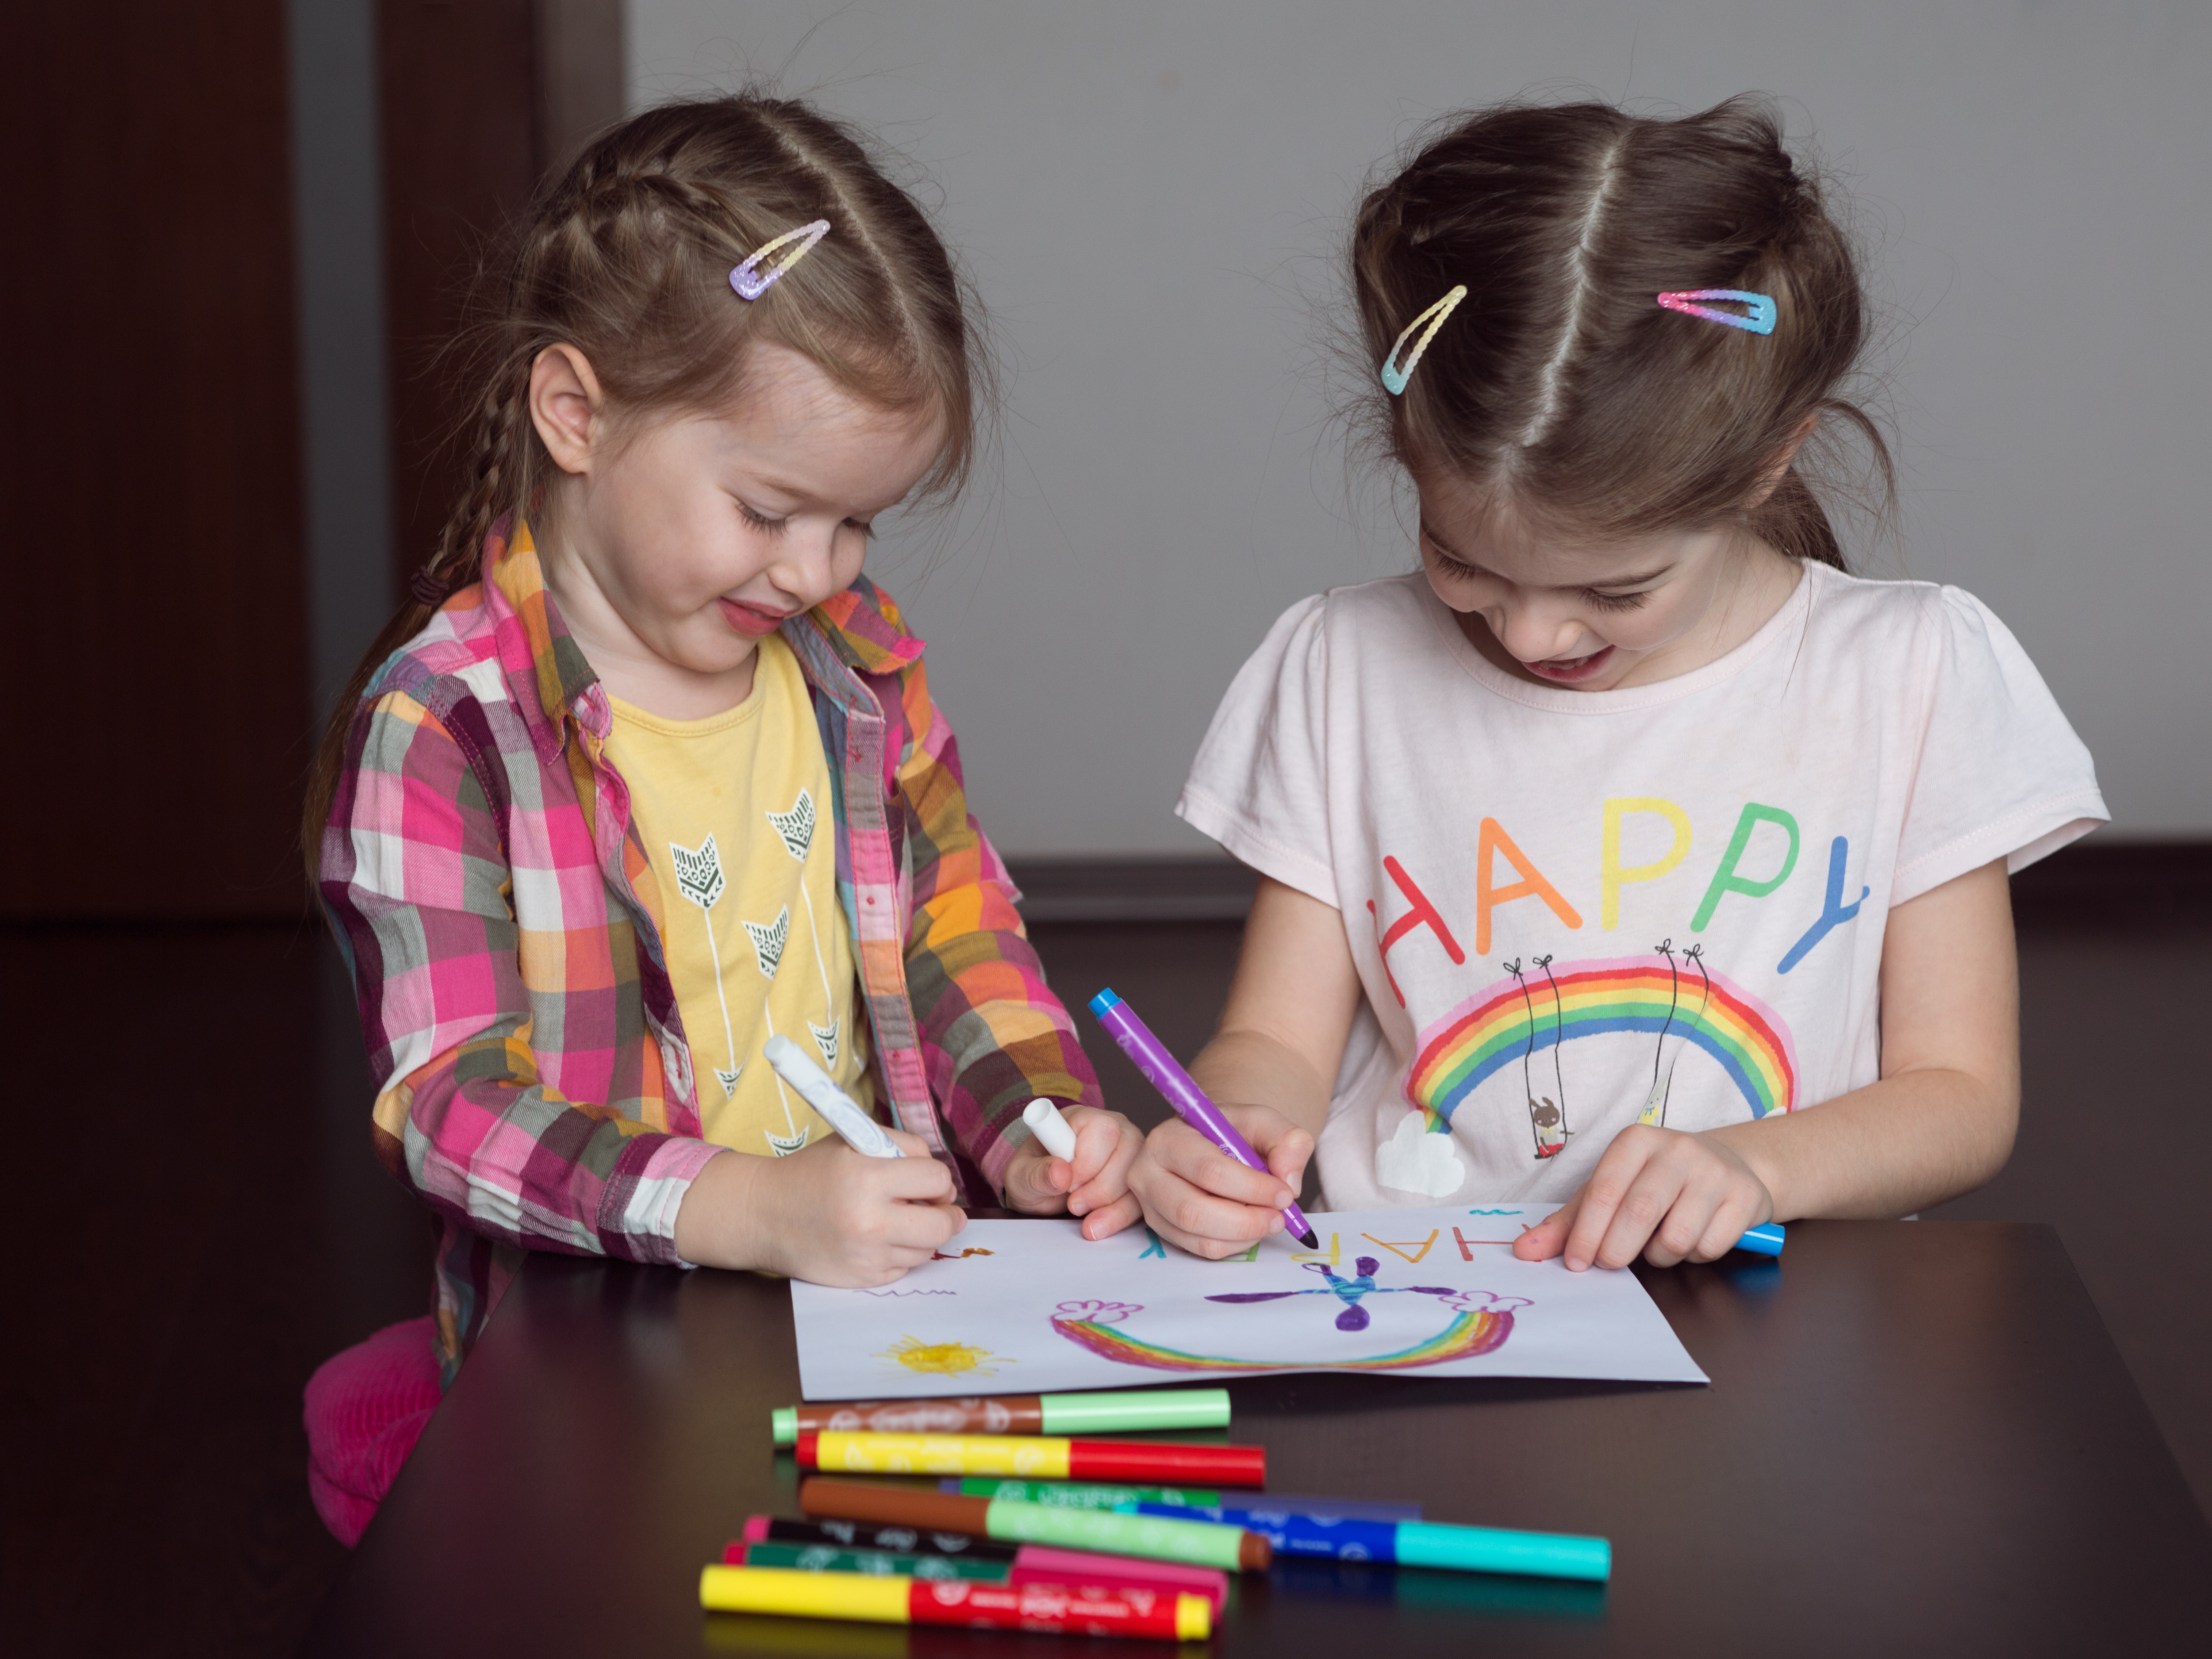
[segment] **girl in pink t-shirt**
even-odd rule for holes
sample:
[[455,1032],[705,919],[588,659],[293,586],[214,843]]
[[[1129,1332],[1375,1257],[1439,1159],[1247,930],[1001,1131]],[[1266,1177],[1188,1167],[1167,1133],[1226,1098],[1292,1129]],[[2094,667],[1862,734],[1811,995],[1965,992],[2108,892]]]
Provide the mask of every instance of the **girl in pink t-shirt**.
[[2015,640],[1979,602],[1956,589],[1853,578],[1808,480],[1809,458],[1840,431],[1864,437],[1885,475],[1888,457],[1868,418],[1836,394],[1861,355],[1864,311],[1851,252],[1763,106],[1741,99],[1680,121],[1641,120],[1601,106],[1497,107],[1450,125],[1361,205],[1351,254],[1362,331],[1377,374],[1373,429],[1419,497],[1419,573],[1320,595],[1292,607],[1238,675],[1199,754],[1178,811],[1263,876],[1219,1033],[1191,1068],[1269,1164],[1248,1171],[1176,1121],[1151,1134],[1129,1179],[1156,1231],[1195,1253],[1220,1257],[1276,1229],[1310,1157],[1331,1208],[1558,1200],[1516,1252],[1580,1267],[1713,1259],[1767,1219],[1903,1214],[1984,1182],[2008,1158],[2018,1117],[2017,999],[2007,876],[2106,818],[2088,757]]

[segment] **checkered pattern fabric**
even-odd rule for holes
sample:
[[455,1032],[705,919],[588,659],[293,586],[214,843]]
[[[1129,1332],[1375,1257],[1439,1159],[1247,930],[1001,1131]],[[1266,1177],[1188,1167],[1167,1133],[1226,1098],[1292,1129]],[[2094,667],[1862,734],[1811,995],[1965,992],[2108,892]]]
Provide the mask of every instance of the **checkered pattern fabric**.
[[[602,754],[612,719],[605,692],[559,617],[526,525],[507,539],[503,525],[487,543],[483,580],[457,592],[374,677],[350,730],[347,763],[322,846],[321,891],[351,969],[369,1056],[380,1084],[372,1132],[384,1163],[442,1218],[435,1309],[449,1379],[528,1248],[673,1262],[673,1218],[690,1182],[719,1148],[702,1140],[696,1080],[660,944],[665,902],[629,817],[628,787]],[[805,673],[833,781],[838,880],[872,1031],[878,1099],[955,1169],[968,1201],[990,1202],[1027,1131],[1019,1113],[1033,1097],[1097,1104],[1096,1079],[1025,936],[1004,866],[968,811],[955,739],[928,691],[921,651],[889,599],[864,579],[783,629]]]

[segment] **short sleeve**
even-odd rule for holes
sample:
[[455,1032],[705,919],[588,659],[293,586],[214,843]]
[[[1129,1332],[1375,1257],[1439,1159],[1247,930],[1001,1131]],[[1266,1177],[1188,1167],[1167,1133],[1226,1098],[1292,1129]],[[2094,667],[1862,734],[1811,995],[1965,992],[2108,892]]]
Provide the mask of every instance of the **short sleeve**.
[[2017,640],[1979,600],[1959,589],[1945,587],[1931,619],[1929,687],[1920,750],[1903,822],[1890,902],[1899,905],[2002,856],[2014,873],[2108,821],[2089,755]]
[[1259,872],[1340,909],[1331,858],[1327,765],[1327,596],[1316,596],[1298,602],[1284,613],[1239,672],[1214,716],[1177,803],[1176,814]]

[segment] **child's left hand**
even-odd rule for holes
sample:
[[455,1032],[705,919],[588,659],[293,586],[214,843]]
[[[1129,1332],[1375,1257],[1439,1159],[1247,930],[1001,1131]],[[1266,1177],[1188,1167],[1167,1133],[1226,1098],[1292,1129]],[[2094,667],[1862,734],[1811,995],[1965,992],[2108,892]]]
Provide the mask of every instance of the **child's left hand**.
[[1655,1267],[1716,1260],[1732,1248],[1746,1229],[1771,1219],[1774,1206],[1769,1188],[1735,1149],[1719,1136],[1633,1125],[1619,1132],[1588,1181],[1557,1212],[1523,1234],[1512,1248],[1521,1260],[1542,1261],[1563,1254],[1569,1270],[1625,1267],[1641,1253]]
[[1077,1146],[1073,1160],[1050,1156],[1034,1139],[1022,1146],[1006,1169],[1004,1199],[1008,1208],[1028,1214],[1069,1213],[1082,1218],[1082,1234],[1092,1241],[1113,1235],[1136,1220],[1141,1212],[1137,1199],[1128,1191],[1127,1173],[1144,1143],[1144,1133],[1117,1111],[1066,1105],[1060,1113],[1076,1136]]

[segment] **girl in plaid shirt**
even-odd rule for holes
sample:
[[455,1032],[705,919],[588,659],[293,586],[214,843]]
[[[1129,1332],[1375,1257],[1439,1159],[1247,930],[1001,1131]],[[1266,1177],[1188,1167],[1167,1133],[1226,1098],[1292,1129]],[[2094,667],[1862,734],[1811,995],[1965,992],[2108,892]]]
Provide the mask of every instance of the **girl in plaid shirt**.
[[[484,368],[472,489],[336,713],[319,758],[305,821],[304,849],[350,969],[378,1081],[373,1135],[384,1162],[441,1219],[434,1311],[331,1361],[308,1389],[313,1487],[326,1522],[352,1541],[528,1249],[766,1270],[854,1287],[889,1283],[961,1231],[963,1201],[1079,1216],[1096,1238],[1136,1218],[1125,1181],[1141,1136],[1100,1103],[1097,1081],[1025,937],[1003,867],[966,806],[956,744],[928,692],[921,643],[860,570],[873,520],[898,503],[956,492],[970,461],[981,374],[958,277],[921,212],[844,131],[800,104],[747,97],[666,105],[608,132],[541,192],[518,240],[501,309],[477,339]],[[776,1033],[799,1040],[853,1095],[887,1110],[908,1158],[873,1161],[846,1148],[774,1074],[760,1049]],[[1079,1143],[1072,1161],[1046,1155],[1020,1117],[1036,1096],[1060,1102]]]

